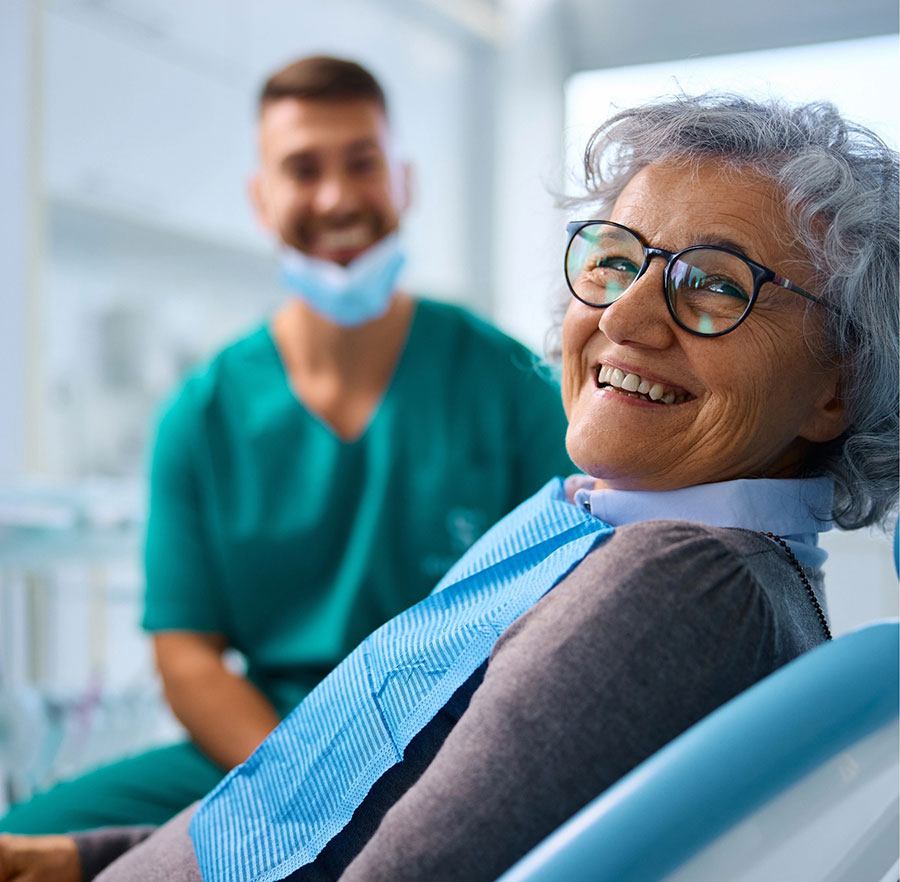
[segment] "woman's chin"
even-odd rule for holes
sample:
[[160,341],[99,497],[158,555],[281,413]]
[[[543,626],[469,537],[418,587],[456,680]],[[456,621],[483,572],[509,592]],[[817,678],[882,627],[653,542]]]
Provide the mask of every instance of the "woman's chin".
[[610,462],[599,462],[594,449],[589,452],[584,449],[578,438],[567,434],[567,451],[570,458],[580,472],[597,480],[594,489],[643,489],[634,485],[640,484],[639,478],[631,474],[624,468],[611,468]]
[[[580,471],[596,480],[595,489],[605,489],[650,491],[676,489],[694,483],[703,483],[703,480],[692,481],[693,476],[674,466],[649,457],[641,457],[641,445],[622,443],[622,437],[607,437],[601,441],[595,434],[581,434],[570,425],[566,439],[567,451],[570,458]],[[662,448],[657,444],[656,453]]]

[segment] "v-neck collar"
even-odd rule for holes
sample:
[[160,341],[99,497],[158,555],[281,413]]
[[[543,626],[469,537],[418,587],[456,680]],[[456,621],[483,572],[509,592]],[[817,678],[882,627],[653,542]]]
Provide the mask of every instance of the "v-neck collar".
[[418,329],[421,312],[422,302],[416,299],[413,303],[413,310],[399,355],[387,383],[384,388],[380,397],[372,407],[368,420],[360,433],[352,438],[344,438],[336,430],[332,424],[311,410],[297,393],[291,384],[290,377],[272,330],[270,322],[265,323],[261,330],[265,335],[276,363],[279,375],[282,379],[284,391],[290,398],[298,412],[332,438],[336,444],[348,447],[354,447],[365,441],[379,421],[382,415],[389,407],[390,402],[399,394],[397,390],[402,387],[407,370],[405,365],[412,357],[410,351],[420,335]]

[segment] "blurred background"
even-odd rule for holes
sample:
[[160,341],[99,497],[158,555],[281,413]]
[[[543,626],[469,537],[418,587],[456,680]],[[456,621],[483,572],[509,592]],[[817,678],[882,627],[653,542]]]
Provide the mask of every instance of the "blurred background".
[[[137,628],[141,599],[140,543],[145,463],[156,407],[188,368],[270,312],[281,299],[272,244],[254,224],[244,189],[255,162],[255,97],[265,75],[299,55],[323,52],[357,59],[372,70],[388,91],[394,132],[415,170],[413,206],[402,228],[410,259],[404,284],[417,293],[466,304],[540,352],[560,292],[564,218],[553,199],[578,189],[578,166],[587,136],[612,110],[666,93],[722,88],[801,100],[828,99],[897,148],[900,107],[896,0],[739,0],[624,3],[611,0],[178,0],[4,0],[0,5],[0,640],[0,805],[105,758],[173,738],[178,727],[162,709],[145,639]],[[897,581],[883,535],[833,533],[827,535],[829,600],[836,633],[898,612]]]

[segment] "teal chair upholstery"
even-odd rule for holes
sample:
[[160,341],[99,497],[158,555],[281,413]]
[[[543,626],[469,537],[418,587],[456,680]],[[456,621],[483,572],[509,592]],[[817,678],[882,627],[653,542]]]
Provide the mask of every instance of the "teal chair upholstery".
[[594,800],[502,876],[500,882],[820,882],[897,882],[899,857],[898,708],[900,697],[900,622],[890,621],[867,626],[821,646],[791,662],[689,729]]

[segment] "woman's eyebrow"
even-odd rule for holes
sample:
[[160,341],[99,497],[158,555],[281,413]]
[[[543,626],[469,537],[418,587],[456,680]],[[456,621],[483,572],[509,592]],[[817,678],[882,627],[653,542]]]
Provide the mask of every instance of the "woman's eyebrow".
[[742,245],[726,237],[718,236],[714,234],[703,234],[698,236],[694,244],[698,245],[711,246],[725,248],[738,253],[748,259],[755,260],[747,252],[746,248]]

